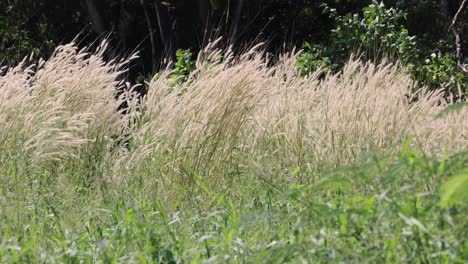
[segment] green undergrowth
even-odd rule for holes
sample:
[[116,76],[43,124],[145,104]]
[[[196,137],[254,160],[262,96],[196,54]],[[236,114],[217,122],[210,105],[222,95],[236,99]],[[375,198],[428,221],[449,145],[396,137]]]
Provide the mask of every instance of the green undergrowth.
[[112,181],[103,176],[106,170],[99,160],[67,163],[28,165],[12,157],[1,164],[0,191],[0,262],[61,263],[118,263],[125,262],[148,263],[300,263],[350,262],[355,263],[464,263],[468,258],[468,217],[467,196],[468,188],[467,153],[440,157],[430,157],[408,147],[408,142],[400,155],[391,157],[372,155],[362,164],[311,172],[300,167],[275,171],[276,175],[260,176],[253,170],[219,170],[219,177],[206,178],[182,165],[172,172],[159,170],[141,172],[137,175],[130,175],[122,182]]

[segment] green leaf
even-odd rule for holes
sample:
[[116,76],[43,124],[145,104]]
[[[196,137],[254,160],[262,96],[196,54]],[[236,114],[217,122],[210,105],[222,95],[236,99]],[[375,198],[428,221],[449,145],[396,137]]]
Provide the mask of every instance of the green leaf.
[[443,209],[451,205],[460,203],[465,204],[468,200],[468,168],[466,168],[461,172],[453,176],[446,182],[442,185],[441,190],[441,194],[440,205]]
[[441,118],[450,113],[451,112],[459,110],[466,106],[468,106],[468,102],[460,102],[451,105],[447,107],[436,115],[436,118]]
[[341,176],[337,175],[331,175],[323,178],[316,183],[317,184],[312,187],[313,190],[328,191],[348,191],[352,189],[352,185],[350,180],[346,177]]

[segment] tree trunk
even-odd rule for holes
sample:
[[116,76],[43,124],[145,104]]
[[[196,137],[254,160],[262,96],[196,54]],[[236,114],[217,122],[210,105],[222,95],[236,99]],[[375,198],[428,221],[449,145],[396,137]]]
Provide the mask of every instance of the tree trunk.
[[125,11],[125,0],[120,0],[120,9],[119,28],[118,26],[119,31],[120,41],[124,50],[127,50],[127,40],[129,25],[129,21],[132,15]]
[[467,0],[463,0],[454,16],[451,24],[452,30],[453,33],[455,38],[456,52],[457,62],[459,67],[463,72],[468,73],[468,68],[463,64],[463,60],[464,58],[461,43],[459,31],[460,25],[460,18],[465,9],[467,5]]
[[90,16],[94,31],[99,34],[101,35],[105,33],[106,32],[106,28],[105,23],[96,5],[95,0],[87,0],[85,1],[89,15]]
[[155,69],[156,61],[156,47],[154,30],[150,15],[148,9],[148,0],[141,0],[141,4],[144,12],[146,23],[148,28],[151,46],[151,52],[152,56],[151,61],[152,65],[152,71],[156,70]]
[[244,0],[236,0],[236,4],[233,17],[231,26],[230,39],[230,44],[233,45],[234,45],[237,40],[238,36],[239,29],[242,15]]
[[449,28],[452,32],[454,37],[455,47],[455,54],[457,61],[457,63],[461,71],[468,73],[468,69],[463,63],[463,58],[464,58],[462,49],[461,44],[461,39],[459,30],[460,26],[460,18],[465,9],[467,5],[468,0],[441,0],[441,8],[444,13],[450,18],[451,24]]
[[203,38],[202,46],[205,46],[210,40],[212,36],[212,29],[210,13],[210,5],[209,0],[199,0],[197,1],[198,7],[198,14],[200,23],[202,28],[202,32]]
[[161,40],[163,44],[165,56],[172,57],[174,48],[174,41],[172,29],[170,16],[167,8],[160,5],[160,1],[156,0],[155,3],[155,8]]

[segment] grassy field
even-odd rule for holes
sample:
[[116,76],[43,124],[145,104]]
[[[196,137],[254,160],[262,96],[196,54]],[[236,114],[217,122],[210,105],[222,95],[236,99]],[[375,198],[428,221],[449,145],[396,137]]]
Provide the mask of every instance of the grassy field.
[[161,72],[145,85],[146,97],[139,97],[130,85],[119,81],[126,68],[127,60],[104,61],[105,43],[94,52],[80,51],[72,43],[58,48],[54,56],[46,61],[2,69],[0,80],[0,262],[63,263],[326,263],[466,263],[468,259],[468,110],[465,102],[454,103],[443,97],[442,92],[419,89],[399,67],[385,64],[377,65],[351,60],[341,73],[325,76],[320,71],[303,78],[297,71],[295,54],[284,55],[273,65],[256,48],[236,58],[210,47],[199,54],[195,71],[182,83],[174,81],[169,70]]

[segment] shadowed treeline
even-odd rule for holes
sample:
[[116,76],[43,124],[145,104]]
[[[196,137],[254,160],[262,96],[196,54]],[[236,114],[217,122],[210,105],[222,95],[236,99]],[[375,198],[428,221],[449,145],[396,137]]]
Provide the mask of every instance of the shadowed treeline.
[[[337,10],[339,15],[362,13],[362,8],[374,2],[367,0],[363,1],[335,0],[312,1],[270,0],[249,1],[239,0],[202,0],[192,1],[170,0],[131,0],[127,1],[115,0],[82,0],[78,1],[25,0],[21,1],[1,1],[0,6],[0,61],[13,65],[33,51],[47,58],[58,44],[70,42],[81,32],[80,45],[85,46],[95,42],[97,38],[109,38],[111,49],[114,55],[124,55],[139,51],[143,54],[139,60],[134,61],[131,71],[133,75],[153,73],[165,65],[164,58],[173,58],[177,49],[191,49],[195,54],[210,41],[223,37],[226,47],[232,43],[235,51],[242,51],[247,43],[262,41],[267,42],[269,51],[275,53],[295,46],[300,47],[306,42],[316,45],[330,45],[330,32],[335,26],[333,20],[324,11],[324,4]],[[404,0],[385,0],[386,6],[399,9],[406,13],[407,20],[400,21],[401,25],[408,29],[409,35],[419,37],[422,55],[442,46],[437,44],[439,40],[454,44],[452,31],[449,27],[462,4],[461,0],[426,1]],[[460,39],[459,46],[461,51],[466,50],[466,12],[460,12],[458,21],[453,28]],[[455,47],[443,48],[454,53]]]

